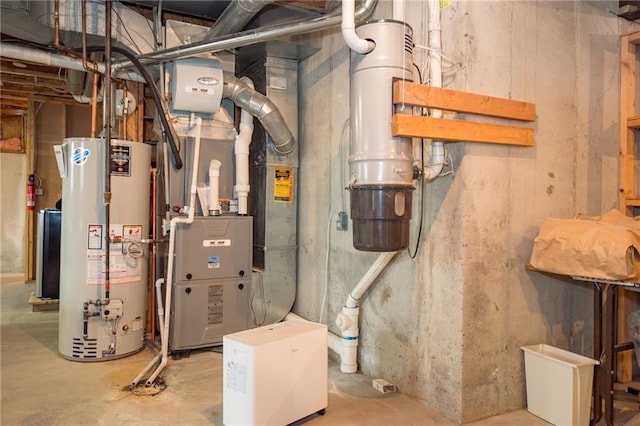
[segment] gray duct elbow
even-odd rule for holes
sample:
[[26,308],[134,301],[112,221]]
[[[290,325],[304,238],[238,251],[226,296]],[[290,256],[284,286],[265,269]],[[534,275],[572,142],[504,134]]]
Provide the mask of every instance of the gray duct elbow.
[[256,91],[240,80],[229,74],[225,73],[224,80],[223,98],[229,99],[242,109],[247,111],[259,120],[271,139],[273,148],[278,154],[285,155],[291,153],[295,148],[296,143],[293,135],[284,120],[277,106],[267,97]]

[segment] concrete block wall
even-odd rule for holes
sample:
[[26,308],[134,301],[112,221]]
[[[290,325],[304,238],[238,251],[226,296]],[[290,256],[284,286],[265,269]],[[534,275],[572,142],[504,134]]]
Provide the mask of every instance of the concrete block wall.
[[[443,80],[449,88],[536,103],[535,148],[465,143],[448,145],[457,172],[427,185],[421,248],[414,261],[404,252],[399,254],[361,302],[359,363],[363,373],[394,382],[400,389],[462,424],[525,406],[525,381],[521,346],[543,342],[591,356],[592,288],[567,279],[525,271],[539,227],[545,217],[570,217],[578,213],[599,214],[616,207],[618,166],[619,36],[631,27],[610,13],[618,2],[454,1],[442,10],[443,53],[459,65],[449,68]],[[295,312],[314,321],[320,318],[337,332],[333,322],[349,293],[377,255],[353,250],[350,233],[335,230],[335,213],[348,208],[348,196],[343,189],[348,182],[348,130],[343,131],[349,112],[349,54],[338,31],[322,33],[322,51],[300,63],[299,277]],[[426,3],[408,0],[406,15],[418,44],[427,45]],[[381,0],[374,18],[390,18],[391,3]],[[420,190],[414,193],[414,218],[419,217]],[[585,329],[574,333],[574,321],[584,321]],[[422,67],[424,55],[416,48],[416,63]],[[413,220],[412,244],[416,241],[418,220]]]

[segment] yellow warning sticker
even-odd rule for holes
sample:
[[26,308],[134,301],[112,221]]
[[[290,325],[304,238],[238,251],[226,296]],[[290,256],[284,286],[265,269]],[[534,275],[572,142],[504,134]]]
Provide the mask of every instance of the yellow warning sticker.
[[293,202],[293,182],[294,177],[293,172],[293,168],[289,167],[275,167],[274,184],[274,200],[278,202]]

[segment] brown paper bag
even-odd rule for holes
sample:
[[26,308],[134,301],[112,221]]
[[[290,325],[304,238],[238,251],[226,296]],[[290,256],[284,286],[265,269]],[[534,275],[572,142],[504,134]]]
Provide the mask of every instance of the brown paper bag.
[[560,274],[614,280],[640,280],[640,222],[634,218],[628,217],[616,210],[612,210],[604,215],[595,217],[579,216],[573,219],[563,219],[551,218],[545,219],[535,240],[530,263],[536,269]]

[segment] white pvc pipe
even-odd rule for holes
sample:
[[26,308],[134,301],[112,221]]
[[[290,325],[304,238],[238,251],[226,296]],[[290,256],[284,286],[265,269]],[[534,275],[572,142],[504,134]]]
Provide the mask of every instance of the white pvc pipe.
[[341,26],[342,34],[346,44],[354,51],[361,54],[366,54],[375,48],[375,42],[360,38],[355,31],[355,0],[342,0],[342,21]]
[[208,206],[209,214],[213,216],[220,215],[221,213],[221,208],[219,198],[219,184],[220,170],[222,163],[218,160],[210,160],[209,171],[209,195],[208,199],[209,203]]
[[[253,125],[253,117],[250,112],[242,108],[239,128],[239,132],[236,137],[234,148],[235,153],[236,183],[234,188],[238,201],[238,215],[248,215],[248,195],[250,190],[249,179],[249,148],[251,143],[254,126]],[[242,77],[241,81],[245,82],[251,89],[255,89],[253,83],[248,77]]]
[[166,313],[170,312],[172,299],[172,288],[176,230],[179,223],[186,224],[193,224],[196,207],[197,181],[197,177],[199,165],[201,125],[202,122],[201,117],[191,117],[196,120],[194,152],[192,168],[192,175],[190,193],[190,203],[188,207],[188,218],[176,217],[170,220],[170,226],[168,262],[165,293],[166,291],[164,311],[164,327],[161,328],[162,358],[160,364],[146,382],[147,386],[151,386],[157,377],[167,364],[168,360],[168,346],[170,323],[170,316]]
[[398,252],[389,252],[385,253],[381,253],[372,265],[349,295],[342,311],[336,319],[336,324],[340,329],[342,333],[341,370],[344,373],[355,373],[358,367],[357,362],[357,355],[359,331],[358,323],[359,319],[359,309],[358,305],[359,301],[380,274],[394,257]]
[[[14,59],[21,61],[27,61],[50,66],[76,70],[81,71],[86,71],[83,65],[82,59],[79,59],[57,54],[42,51],[5,42],[0,42],[0,51],[3,57]],[[144,78],[136,73],[128,71],[120,73],[118,77],[129,80],[139,82],[145,82]],[[104,74],[105,68],[105,63],[96,63],[97,71]]]
[[[441,35],[441,23],[440,0],[428,0],[428,27],[429,39],[428,43],[429,47],[429,84],[434,87],[442,87],[442,61],[441,52],[442,48]],[[441,173],[445,163],[446,154],[443,141],[432,141],[432,147],[431,156],[424,168],[424,179],[428,181],[434,179]],[[431,109],[430,112],[431,117],[438,118],[442,118],[443,114],[442,110],[436,109]]]
[[405,10],[405,0],[393,0],[393,7],[392,14],[393,20],[404,22],[405,20],[404,12]]
[[444,167],[446,159],[446,152],[444,147],[444,143],[440,141],[432,141],[432,149],[430,158],[424,170],[424,174],[423,175],[425,180],[428,181],[435,179],[442,171]]
[[[164,282],[164,278],[159,278],[161,279],[156,280],[155,287],[156,285],[157,307],[157,313],[159,318],[160,332],[162,337],[164,313],[162,306],[161,286]],[[149,370],[157,363],[161,356],[163,352],[159,352],[143,369],[133,380],[130,387],[135,387]]]

